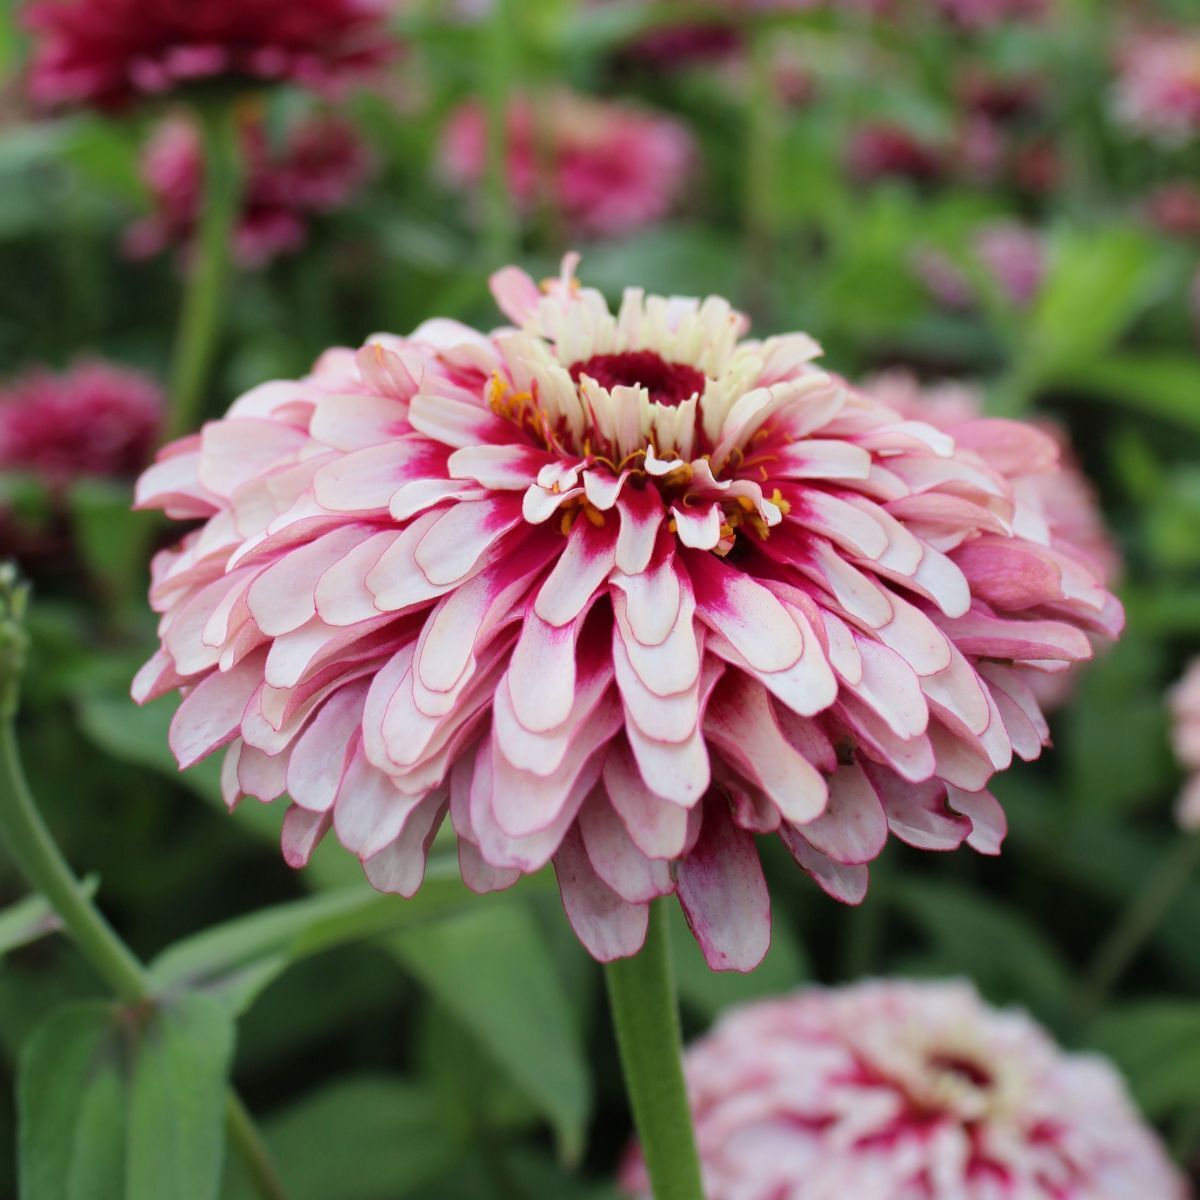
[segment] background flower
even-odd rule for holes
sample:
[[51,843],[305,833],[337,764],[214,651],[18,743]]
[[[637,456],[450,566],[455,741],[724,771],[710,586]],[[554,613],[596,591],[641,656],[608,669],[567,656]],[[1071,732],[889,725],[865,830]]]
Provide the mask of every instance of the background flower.
[[[608,237],[625,234],[665,217],[678,203],[694,163],[694,143],[686,127],[669,118],[621,103],[595,101],[565,92],[537,98],[517,97],[509,106],[507,124],[507,181],[520,208],[531,215],[542,202],[578,235]],[[486,158],[485,114],[478,102],[469,102],[452,114],[442,138],[441,163],[446,179],[455,187],[475,191],[483,180]]]
[[163,395],[160,386],[145,374],[96,359],[85,359],[60,373],[38,366],[0,386],[0,469],[30,471],[53,488],[60,488],[82,476],[131,478],[148,463],[158,438],[163,414]]
[[137,96],[160,95],[199,81],[221,78],[237,82],[285,80],[311,87],[329,87],[386,61],[395,48],[386,30],[386,6],[378,0],[307,0],[303,5],[284,0],[207,0],[202,4],[178,3],[174,0],[36,0],[24,8],[26,23],[35,36],[35,53],[30,67],[29,90],[35,102],[48,105],[81,104],[110,108],[126,104]]
[[1195,137],[1200,130],[1200,38],[1180,29],[1154,32],[1140,32],[1122,47],[1114,102],[1117,118],[1135,132],[1168,145],[1180,145]]
[[[233,246],[234,259],[245,267],[260,267],[278,256],[296,252],[307,239],[312,218],[340,209],[364,183],[372,168],[372,158],[351,124],[334,116],[311,116],[292,125],[281,144],[273,144],[259,121],[244,122],[241,133],[244,180]],[[161,122],[145,146],[140,169],[155,210],[126,229],[125,248],[133,258],[150,257],[171,248],[189,252],[203,201],[203,165],[198,129],[186,116],[176,115]]]
[[1170,707],[1173,720],[1172,737],[1176,755],[1181,765],[1191,774],[1177,802],[1176,815],[1181,826],[1188,831],[1200,830],[1200,659],[1189,664],[1183,676],[1170,695]]
[[[890,1200],[1122,1200],[1137,1196],[1182,1200],[1190,1193],[1153,1133],[1143,1124],[1112,1065],[1098,1057],[1066,1054],[1023,1012],[990,1010],[968,984],[880,980],[834,990],[812,990],[731,1010],[686,1054],[686,1071],[709,1200],[841,1200],[852,1195]],[[634,1193],[647,1194],[636,1152],[622,1171],[622,1183]]]

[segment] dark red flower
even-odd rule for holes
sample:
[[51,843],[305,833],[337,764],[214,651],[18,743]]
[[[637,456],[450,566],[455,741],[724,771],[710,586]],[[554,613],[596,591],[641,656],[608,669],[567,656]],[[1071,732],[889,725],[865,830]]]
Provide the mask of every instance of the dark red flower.
[[0,469],[25,471],[37,475],[53,488],[60,488],[80,476],[128,478],[137,474],[149,461],[160,433],[163,404],[160,386],[144,374],[97,360],[86,360],[59,374],[37,366],[0,389]]
[[110,109],[120,107],[140,95],[162,95],[194,81],[217,79],[287,81],[324,89],[387,60],[395,47],[385,25],[383,0],[34,0],[25,10],[25,23],[36,37],[28,85],[32,99],[43,105],[84,104]]
[[848,163],[852,174],[858,179],[872,181],[885,177],[905,178],[918,182],[929,182],[938,178],[943,172],[942,156],[939,150],[920,140],[916,135],[899,125],[879,123],[861,128],[850,145]]

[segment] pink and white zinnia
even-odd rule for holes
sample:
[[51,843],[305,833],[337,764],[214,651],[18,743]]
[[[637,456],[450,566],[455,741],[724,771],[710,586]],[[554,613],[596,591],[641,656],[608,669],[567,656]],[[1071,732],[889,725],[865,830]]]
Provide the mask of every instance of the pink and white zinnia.
[[[1020,1012],[990,1010],[967,983],[884,980],[831,990],[815,990],[735,1008],[685,1054],[686,1073],[708,1200],[1134,1200],[1184,1200],[1191,1193],[1151,1130],[1143,1124],[1113,1066],[1099,1057],[1064,1054],[1034,1021]],[[627,1163],[621,1181],[634,1194],[649,1195],[644,1170],[636,1151]]]
[[152,589],[163,645],[134,683],[138,700],[183,691],[170,742],[183,767],[224,746],[227,799],[291,797],[282,837],[287,861],[299,866],[331,826],[379,889],[412,895],[420,885],[430,841],[449,812],[465,881],[477,891],[503,887],[553,860],[568,916],[586,948],[603,961],[636,952],[645,936],[649,901],[675,892],[713,968],[751,969],[769,945],[769,899],[753,838],[774,832],[829,894],[856,903],[889,832],[920,848],[999,851],[1005,818],[986,788],[992,773],[1040,752],[1047,730],[1026,678],[1090,656],[1089,631],[1116,633],[1121,612],[1098,578],[1060,547],[1012,480],[1059,461],[1053,439],[1020,424],[979,420],[948,434],[912,420],[817,369],[818,347],[804,334],[746,341],[746,321],[724,301],[653,297],[631,289],[614,315],[598,292],[578,285],[570,258],[560,278],[539,286],[513,267],[494,277],[494,294],[513,325],[484,335],[446,319],[323,356],[307,379],[261,385],[199,434],[168,447],[140,482],[139,504],[205,523],[156,559]]

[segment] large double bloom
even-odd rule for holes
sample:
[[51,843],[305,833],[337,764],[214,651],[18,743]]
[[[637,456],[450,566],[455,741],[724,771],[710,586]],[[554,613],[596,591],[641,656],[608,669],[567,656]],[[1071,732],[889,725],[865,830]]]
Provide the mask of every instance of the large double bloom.
[[778,833],[802,868],[834,897],[856,903],[889,832],[920,848],[999,850],[1005,818],[986,788],[992,773],[1040,752],[1047,730],[1026,675],[1064,669],[1091,654],[1088,632],[1116,633],[1121,610],[1086,560],[1052,533],[1029,476],[1059,470],[1055,441],[1024,424],[978,419],[946,433],[904,416],[816,367],[818,346],[803,334],[747,341],[745,320],[724,301],[653,297],[629,289],[615,315],[598,292],[579,286],[568,258],[561,277],[540,286],[512,267],[494,277],[493,292],[513,325],[484,335],[445,319],[324,356],[306,380],[261,385],[199,434],[170,446],[140,482],[139,503],[205,523],[156,559],[151,599],[161,614],[162,647],[134,684],[138,700],[182,689],[171,745],[183,767],[225,746],[227,799],[291,797],[282,837],[287,861],[300,865],[331,826],[377,888],[411,896],[420,885],[429,844],[449,812],[465,881],[477,891],[503,887],[553,860],[567,913],[581,941],[601,960],[635,953],[645,936],[649,901],[675,892],[712,967],[750,969],[769,945],[769,901],[754,836]]

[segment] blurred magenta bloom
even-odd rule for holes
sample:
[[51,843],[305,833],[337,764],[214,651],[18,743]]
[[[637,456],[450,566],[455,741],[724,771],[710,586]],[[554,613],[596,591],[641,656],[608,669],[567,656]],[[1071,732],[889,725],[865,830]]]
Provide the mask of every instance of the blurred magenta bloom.
[[969,309],[981,303],[982,284],[989,284],[1002,298],[1017,308],[1028,308],[1039,294],[1046,273],[1046,250],[1043,235],[1038,231],[1015,221],[998,221],[981,226],[970,240],[970,255],[983,280],[979,279],[947,253],[935,247],[919,247],[912,256],[914,271],[938,303],[951,310]]
[[56,490],[83,476],[132,478],[150,462],[161,428],[164,400],[159,384],[143,373],[98,360],[82,360],[61,373],[38,366],[0,386],[0,469],[32,472]]
[[1169,702],[1172,718],[1172,739],[1176,755],[1181,765],[1191,774],[1179,798],[1176,810],[1177,821],[1185,829],[1191,831],[1200,830],[1200,658],[1190,663],[1183,677],[1170,693]]
[[1127,127],[1144,137],[1168,146],[1183,145],[1200,133],[1200,35],[1183,30],[1164,30],[1155,32],[1140,32],[1120,52],[1115,97],[1115,114]]
[[[351,124],[335,117],[319,116],[296,123],[281,146],[271,146],[261,122],[242,125],[243,168],[246,174],[233,244],[234,259],[243,266],[256,267],[301,248],[306,241],[312,216],[332,212],[344,205],[370,174],[373,160]],[[203,162],[199,131],[188,117],[180,115],[161,121],[148,142],[141,159],[141,173],[153,200],[154,212],[129,226],[123,244],[131,258],[151,257],[168,249],[189,251],[203,204]]]
[[24,9],[25,22],[35,38],[28,85],[33,101],[46,105],[84,104],[106,108],[117,108],[140,96],[158,96],[199,81],[225,79],[236,81],[283,81],[325,89],[386,61],[394,47],[386,26],[387,4],[382,0],[157,0],[33,0]]
[[[708,1200],[1135,1200],[1185,1200],[1191,1193],[1152,1130],[1141,1120],[1115,1067],[1097,1055],[1067,1054],[1024,1012],[989,1008],[968,983],[881,979],[830,990],[814,989],[733,1009],[686,1052],[685,1067]],[[622,1171],[622,1184],[637,1196],[650,1194],[640,1158],[634,1150]]]
[[1180,180],[1158,186],[1146,197],[1144,203],[1145,212],[1155,227],[1169,236],[1192,238],[1200,237],[1200,185],[1186,180]]
[[[507,126],[507,181],[519,206],[529,214],[542,202],[553,208],[575,235],[609,237],[627,234],[664,218],[678,204],[695,163],[695,141],[683,123],[624,103],[596,100],[562,90],[536,100],[519,96],[510,103]],[[454,186],[471,192],[481,186],[486,164],[486,119],[482,105],[469,101],[452,115],[444,134],[440,157],[445,178]]]
[[985,225],[977,233],[974,240],[974,252],[979,261],[1001,292],[1017,307],[1029,307],[1040,291],[1046,273],[1046,254],[1043,236],[1039,231],[1016,221],[1000,221]]
[[852,175],[861,181],[873,182],[883,178],[901,178],[921,183],[931,182],[942,176],[945,166],[941,150],[922,140],[903,126],[883,122],[863,127],[852,137],[847,156],[847,164]]
[[721,299],[663,298],[628,289],[618,313],[573,277],[573,260],[541,288],[514,267],[498,273],[492,288],[511,325],[485,335],[446,319],[324,356],[305,380],[268,383],[240,398],[226,418],[167,448],[139,483],[139,504],[204,524],[154,561],[152,593],[163,645],[134,683],[138,701],[182,689],[170,744],[183,767],[225,746],[226,799],[291,797],[283,853],[299,866],[331,826],[379,889],[411,896],[421,884],[429,842],[449,811],[467,884],[483,892],[554,862],[567,914],[584,945],[602,961],[634,953],[644,940],[650,900],[675,892],[712,967],[749,970],[767,950],[771,911],[754,835],[778,833],[801,867],[835,898],[858,903],[889,832],[917,848],[998,853],[1006,823],[987,781],[1015,757],[1038,757],[1047,729],[1027,679],[1090,657],[1089,631],[1116,635],[1123,615],[1100,577],[1054,536],[1024,479],[1060,470],[1054,439],[1018,422],[974,421],[949,435],[818,369],[818,346],[803,333],[748,341],[746,320]]

